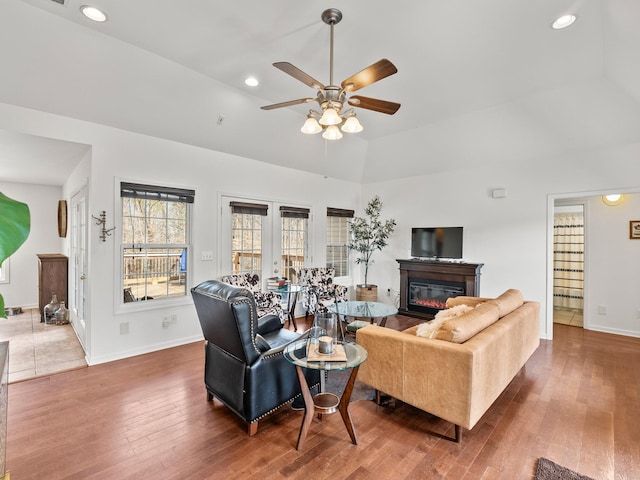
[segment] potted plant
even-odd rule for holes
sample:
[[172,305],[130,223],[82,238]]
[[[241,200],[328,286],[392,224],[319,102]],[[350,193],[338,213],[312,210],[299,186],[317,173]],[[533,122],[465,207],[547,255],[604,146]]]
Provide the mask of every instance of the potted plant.
[[[30,214],[29,207],[25,204],[9,198],[0,192],[0,265],[20,247],[28,237],[30,229]],[[0,295],[0,318],[6,318],[3,295]]]
[[366,300],[377,301],[377,286],[368,284],[368,276],[369,266],[373,263],[372,256],[376,250],[382,250],[387,244],[387,240],[394,230],[396,225],[394,218],[384,221],[380,219],[382,204],[380,197],[376,195],[368,204],[365,210],[366,218],[354,217],[350,223],[350,228],[351,240],[347,248],[357,251],[358,255],[355,260],[356,264],[364,264],[364,284],[356,286],[356,298]]

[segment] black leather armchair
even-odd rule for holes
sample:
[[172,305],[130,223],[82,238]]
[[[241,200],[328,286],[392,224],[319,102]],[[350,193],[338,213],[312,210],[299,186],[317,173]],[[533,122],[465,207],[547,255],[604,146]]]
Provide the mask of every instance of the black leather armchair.
[[[255,301],[250,291],[244,288],[232,286],[215,280],[208,280],[190,289],[205,339],[205,383],[208,401],[212,400],[214,396],[247,422],[249,436],[256,434],[259,420],[302,393],[294,366],[283,357],[284,346],[302,336],[284,328],[279,316],[270,314],[258,319]],[[320,382],[319,371],[305,370],[308,385],[312,388]]]

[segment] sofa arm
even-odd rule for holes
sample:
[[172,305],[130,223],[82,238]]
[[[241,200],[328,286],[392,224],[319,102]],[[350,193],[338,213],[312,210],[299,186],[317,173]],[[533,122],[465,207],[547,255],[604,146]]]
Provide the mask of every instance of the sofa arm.
[[472,380],[473,353],[463,345],[440,340],[428,339],[374,325],[362,328],[356,333],[356,341],[368,350],[368,360],[362,364],[358,373],[358,380],[371,386],[393,397],[466,428],[470,428],[469,415],[470,388]]
[[368,325],[356,331],[356,342],[364,347],[368,354],[368,360],[361,365],[358,372],[358,380],[398,399],[403,399],[403,374],[404,364],[403,343],[407,335],[398,331],[375,325]]

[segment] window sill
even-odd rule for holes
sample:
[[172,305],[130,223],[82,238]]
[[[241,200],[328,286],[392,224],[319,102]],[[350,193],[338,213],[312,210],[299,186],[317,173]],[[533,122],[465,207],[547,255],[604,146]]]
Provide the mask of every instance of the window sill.
[[121,303],[115,307],[115,315],[126,314],[145,311],[165,309],[171,307],[187,305],[191,305],[192,303],[191,297],[186,295],[178,298],[174,298],[140,301]]

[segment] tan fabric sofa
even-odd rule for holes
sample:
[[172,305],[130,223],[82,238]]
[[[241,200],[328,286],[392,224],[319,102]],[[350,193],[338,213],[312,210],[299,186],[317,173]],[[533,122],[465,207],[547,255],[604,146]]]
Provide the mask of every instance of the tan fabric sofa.
[[516,375],[539,345],[539,302],[523,301],[522,294],[517,290],[509,290],[496,299],[459,296],[447,300],[447,308],[462,304],[477,308],[443,323],[436,335],[449,340],[416,336],[416,326],[402,332],[374,325],[364,327],[357,332],[356,341],[367,349],[368,359],[359,369],[358,380],[371,386],[381,392],[455,424],[456,441],[461,441],[461,428],[470,429],[474,426]]

